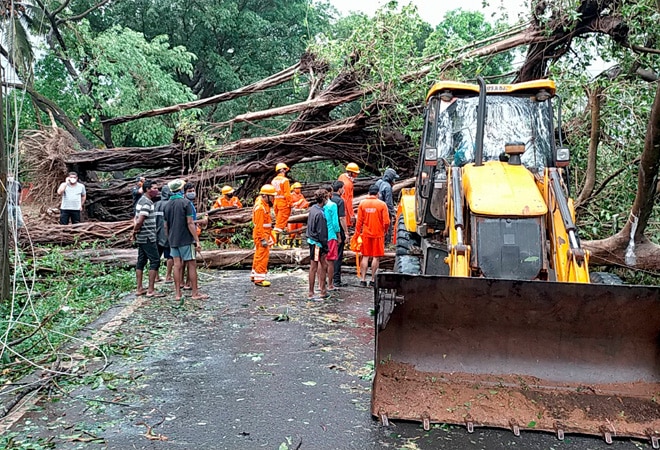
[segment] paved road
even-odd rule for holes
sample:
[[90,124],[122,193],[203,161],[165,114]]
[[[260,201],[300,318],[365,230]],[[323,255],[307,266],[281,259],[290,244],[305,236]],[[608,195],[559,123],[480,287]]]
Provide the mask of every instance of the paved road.
[[[96,448],[121,449],[311,449],[316,450],[391,449],[630,449],[651,448],[647,443],[623,440],[607,446],[601,439],[568,436],[564,442],[544,433],[525,433],[518,438],[508,431],[478,430],[469,435],[463,427],[437,426],[425,433],[418,424],[398,423],[382,429],[369,415],[370,374],[373,355],[372,304],[371,291],[354,287],[343,288],[339,295],[323,303],[306,301],[306,273],[301,271],[275,273],[272,288],[257,288],[248,283],[246,271],[216,271],[201,273],[203,288],[213,297],[204,303],[189,301],[180,309],[171,297],[138,301],[130,295],[124,302],[137,307],[119,327],[115,327],[102,347],[110,363],[102,373],[92,373],[107,362],[101,353],[86,354],[86,385],[76,387],[63,397],[56,390],[20,419],[11,430],[35,443],[48,440],[58,449]],[[99,328],[120,310],[119,306],[94,325]],[[65,381],[60,383],[63,391],[70,391]],[[356,285],[355,277],[346,277]]]

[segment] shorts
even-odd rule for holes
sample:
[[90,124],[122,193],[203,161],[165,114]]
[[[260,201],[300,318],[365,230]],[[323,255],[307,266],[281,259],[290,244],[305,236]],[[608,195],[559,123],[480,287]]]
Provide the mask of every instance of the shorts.
[[328,241],[328,253],[326,257],[327,261],[336,261],[338,258],[338,241],[335,239],[333,239]]
[[321,261],[323,257],[327,254],[322,248],[316,245],[311,245],[309,246],[310,250],[310,261],[317,261],[315,262]]
[[384,237],[368,237],[362,236],[362,240],[361,255],[368,257],[380,257],[384,256],[385,241]]
[[173,258],[180,258],[184,261],[188,261],[195,260],[196,257],[195,252],[195,244],[190,244],[190,245],[178,247],[170,247],[170,253]]
[[158,245],[159,254],[165,258],[166,259],[173,259],[170,253],[170,247],[168,246],[164,246]]
[[144,243],[138,243],[138,256],[136,266],[136,270],[142,271],[146,266],[147,262],[149,262],[149,270],[158,270],[160,263],[160,257],[157,244],[154,242],[148,242]]

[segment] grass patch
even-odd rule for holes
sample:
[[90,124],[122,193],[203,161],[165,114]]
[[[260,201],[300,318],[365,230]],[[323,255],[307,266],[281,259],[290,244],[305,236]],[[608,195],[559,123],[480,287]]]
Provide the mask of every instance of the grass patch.
[[0,304],[0,334],[5,345],[0,352],[0,383],[5,384],[21,378],[36,368],[46,367],[58,358],[58,352],[65,343],[127,293],[134,289],[135,279],[134,271],[92,263],[87,258],[71,259],[65,258],[63,248],[53,247],[39,250],[41,255],[35,259],[26,258],[24,254],[12,255],[12,261],[21,261],[14,269],[15,287],[12,300]]

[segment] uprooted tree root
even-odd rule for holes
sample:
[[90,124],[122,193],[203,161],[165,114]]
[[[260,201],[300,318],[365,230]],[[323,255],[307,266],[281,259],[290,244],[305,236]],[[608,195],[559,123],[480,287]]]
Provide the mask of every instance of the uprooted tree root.
[[66,130],[56,127],[42,130],[31,130],[24,133],[20,142],[19,150],[30,178],[39,182],[33,185],[33,199],[40,203],[49,203],[55,200],[57,188],[64,178],[69,170],[65,162],[67,156],[74,152],[77,145],[76,141]]

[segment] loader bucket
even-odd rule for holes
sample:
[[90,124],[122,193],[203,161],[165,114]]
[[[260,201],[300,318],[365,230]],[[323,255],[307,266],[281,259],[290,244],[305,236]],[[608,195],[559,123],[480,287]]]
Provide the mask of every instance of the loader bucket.
[[584,284],[380,273],[377,278],[376,301],[376,337],[375,374],[372,393],[372,414],[387,423],[390,418],[423,422],[426,429],[433,423],[464,424],[470,429],[477,426],[508,428],[517,434],[525,429],[555,432],[561,439],[565,433],[601,435],[608,441],[617,436],[651,439],[655,447],[660,440],[660,287]]

